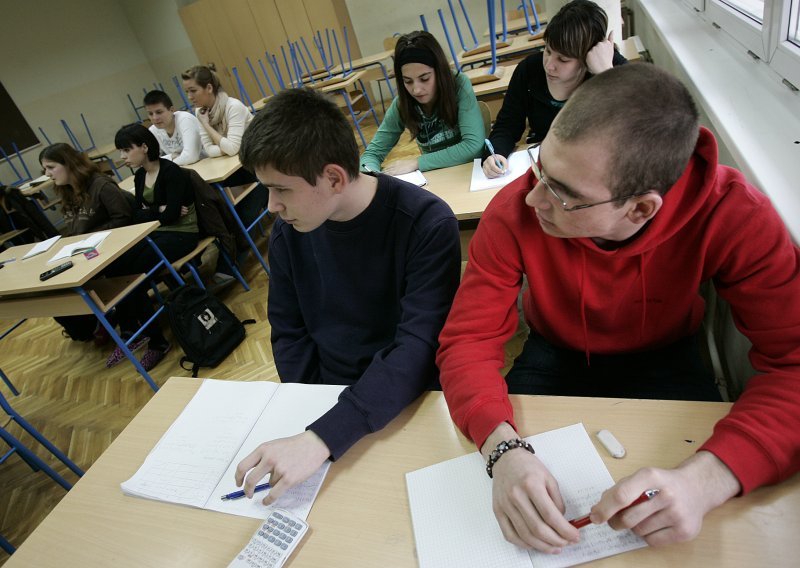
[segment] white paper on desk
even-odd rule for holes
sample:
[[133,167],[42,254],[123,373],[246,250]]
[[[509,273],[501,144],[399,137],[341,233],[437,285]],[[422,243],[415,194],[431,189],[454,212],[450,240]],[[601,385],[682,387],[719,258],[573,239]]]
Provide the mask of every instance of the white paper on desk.
[[50,179],[46,174],[31,180],[23,185],[19,186],[19,189],[24,190],[40,185]]
[[[463,568],[473,566],[485,568],[554,568],[574,565],[644,547],[646,543],[630,531],[615,531],[607,525],[590,525],[582,529],[580,544],[566,547],[560,555],[548,555],[519,548],[505,540],[492,511],[492,482],[485,473],[485,464],[480,454],[476,452],[406,474],[410,506],[420,568]],[[598,500],[603,491],[613,485],[613,481],[581,423],[525,438],[536,448],[536,455],[556,478],[566,506],[566,517],[571,519],[585,515]]]
[[415,171],[403,174],[394,175],[394,177],[421,187],[427,185],[427,180],[419,169]]
[[261,519],[265,518],[272,507],[282,507],[306,519],[327,472],[329,461],[310,479],[289,491],[272,506],[266,507],[261,502],[266,492],[257,493],[254,499],[242,499],[222,502],[220,496],[237,490],[234,484],[234,471],[239,462],[262,442],[303,432],[305,427],[334,405],[344,387],[332,385],[283,384],[268,382],[243,382],[206,379],[190,402],[149,454],[135,475],[120,485],[125,494]]
[[38,243],[27,253],[22,257],[23,260],[37,255],[45,252],[50,249],[53,244],[62,237],[58,235]]
[[80,241],[62,247],[56,255],[46,262],[51,263],[61,260],[66,259],[77,254],[98,248],[105,238],[110,235],[110,231],[104,231],[92,234]]
[[[508,158],[508,167],[505,174],[497,178],[488,179],[483,171],[480,158],[474,160],[470,189],[471,192],[503,187],[514,180],[526,173],[531,166],[530,158],[526,150],[511,153]],[[538,147],[533,150],[534,155],[538,155]]]

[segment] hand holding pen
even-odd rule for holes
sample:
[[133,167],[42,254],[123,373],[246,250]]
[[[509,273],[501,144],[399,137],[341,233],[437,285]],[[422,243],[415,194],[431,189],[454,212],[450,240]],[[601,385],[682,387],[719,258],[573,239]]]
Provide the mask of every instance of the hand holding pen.
[[[655,497],[660,493],[659,489],[647,489],[637,499],[619,511],[620,512],[624,511],[642,503],[646,502]],[[574,527],[580,529],[592,523],[589,515],[569,521]]]
[[491,179],[505,175],[508,169],[508,163],[505,157],[496,153],[489,139],[485,139],[484,143],[490,154],[483,163],[482,168],[487,178]]

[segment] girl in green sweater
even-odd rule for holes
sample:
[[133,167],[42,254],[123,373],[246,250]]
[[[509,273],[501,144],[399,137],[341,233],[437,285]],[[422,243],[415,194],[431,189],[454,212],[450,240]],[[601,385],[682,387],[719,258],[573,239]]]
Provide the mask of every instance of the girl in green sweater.
[[400,37],[395,47],[394,66],[398,94],[388,109],[378,130],[361,158],[361,166],[363,171],[380,171],[382,162],[395,145],[406,127],[417,142],[422,156],[394,161],[383,170],[387,174],[394,175],[411,172],[418,169],[424,171],[452,166],[468,162],[481,155],[484,132],[482,117],[469,78],[460,73],[453,75],[440,45],[429,32],[417,31]]

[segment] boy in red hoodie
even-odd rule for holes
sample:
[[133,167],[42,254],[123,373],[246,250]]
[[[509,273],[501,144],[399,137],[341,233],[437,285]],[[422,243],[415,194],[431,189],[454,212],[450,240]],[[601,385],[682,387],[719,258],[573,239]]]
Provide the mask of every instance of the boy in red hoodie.
[[[506,186],[490,203],[470,244],[468,265],[441,338],[437,357],[441,383],[454,421],[492,464],[494,513],[507,540],[522,546],[554,554],[579,538],[578,530],[567,522],[557,482],[533,453],[518,445],[508,393],[702,400],[719,400],[719,395],[699,356],[696,338],[705,311],[699,285],[710,280],[731,306],[737,326],[752,341],[751,363],[761,373],[750,380],[743,394],[696,454],[671,470],[647,468],[615,484],[592,510],[591,521],[631,529],[653,546],[692,539],[698,534],[705,514],[734,496],[785,479],[800,469],[800,253],[766,196],[748,184],[740,172],[719,164],[714,135],[698,125],[698,114],[690,94],[678,80],[649,64],[613,68],[581,86],[556,118],[540,149],[539,160],[529,173]],[[517,328],[516,300],[525,275],[530,285],[523,295],[524,315],[531,329],[530,338],[505,380],[501,375],[505,344]],[[659,496],[621,512],[645,490],[658,487]]]

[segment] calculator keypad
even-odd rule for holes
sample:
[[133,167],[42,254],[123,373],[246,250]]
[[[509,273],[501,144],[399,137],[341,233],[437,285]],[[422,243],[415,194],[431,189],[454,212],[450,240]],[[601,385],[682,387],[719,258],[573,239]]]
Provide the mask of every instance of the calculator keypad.
[[300,519],[283,510],[273,510],[258,529],[245,547],[230,564],[228,568],[280,568],[307,531],[308,525]]

